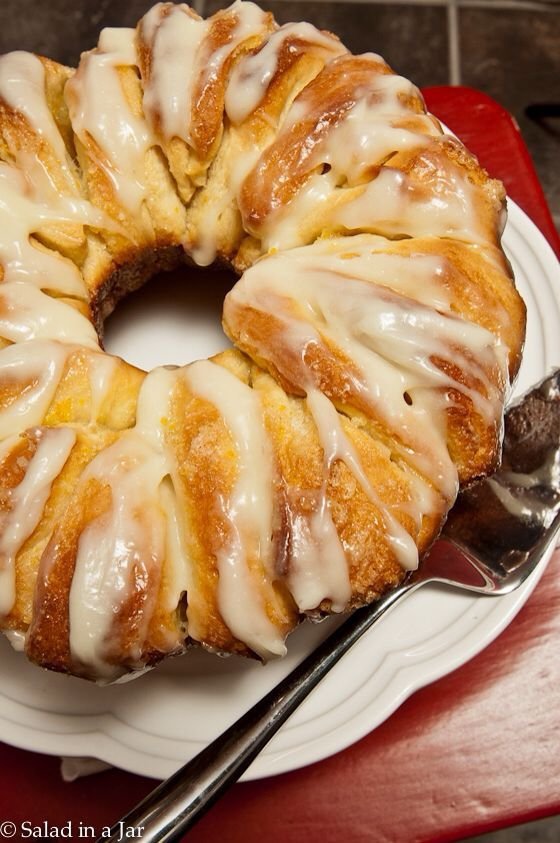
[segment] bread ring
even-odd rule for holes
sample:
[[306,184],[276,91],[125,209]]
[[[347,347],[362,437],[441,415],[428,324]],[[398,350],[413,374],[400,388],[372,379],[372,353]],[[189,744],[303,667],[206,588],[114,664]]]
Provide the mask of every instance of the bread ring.
[[[354,57],[335,36],[302,22],[281,26],[252,2],[240,1],[204,20],[185,4],[158,3],[131,29],[104,29],[96,48],[83,55],[76,71],[23,51],[0,57],[0,626],[37,665],[105,682],[146,668],[193,645],[265,659],[284,655],[286,636],[301,620],[364,605],[400,582],[435,540],[460,487],[493,470],[499,457],[504,405],[520,362],[526,314],[499,242],[505,218],[505,191],[425,108],[420,92],[373,53]],[[160,270],[218,262],[240,276],[224,303],[224,328],[236,347],[209,360],[144,372],[102,349],[103,321],[122,297]]]

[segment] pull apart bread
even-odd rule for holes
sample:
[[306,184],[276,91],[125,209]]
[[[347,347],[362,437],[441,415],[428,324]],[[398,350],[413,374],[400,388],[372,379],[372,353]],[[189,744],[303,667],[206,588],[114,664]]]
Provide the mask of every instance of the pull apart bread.
[[[506,214],[504,188],[482,170],[475,158],[428,113],[418,90],[373,53],[353,56],[335,36],[302,22],[281,26],[252,2],[237,2],[204,21],[185,4],[158,3],[133,29],[106,29],[75,71],[33,54],[16,52],[0,57],[0,625],[12,642],[42,667],[109,682],[199,644],[211,650],[267,659],[285,654],[285,637],[306,616],[317,618],[372,602],[414,568],[436,537],[460,487],[493,470],[499,457],[504,403],[520,362],[526,314],[499,242]],[[101,348],[103,322],[120,298],[158,272],[186,263],[206,266],[218,260],[240,276],[225,300],[223,322],[234,348],[211,359],[145,373]]]

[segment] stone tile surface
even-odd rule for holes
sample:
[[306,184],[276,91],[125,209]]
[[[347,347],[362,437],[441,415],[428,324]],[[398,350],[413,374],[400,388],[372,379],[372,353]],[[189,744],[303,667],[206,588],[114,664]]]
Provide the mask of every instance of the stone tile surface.
[[154,4],[149,0],[54,0],[39,2],[35,0],[0,0],[0,53],[21,49],[43,54],[69,66],[76,66],[82,51],[95,46],[100,29],[106,26],[133,26],[146,10]]
[[489,5],[488,9],[461,8],[459,21],[462,82],[485,92],[497,100],[515,116],[535,163],[537,171],[555,218],[560,224],[560,117],[550,117],[541,123],[531,119],[526,110],[532,106],[546,104],[560,106],[560,7],[553,13],[545,11],[511,10],[506,13]]
[[[398,4],[339,3],[317,0],[307,3],[264,0],[263,7],[272,10],[280,23],[305,19],[320,27],[334,31],[354,53],[372,51],[381,53],[398,72],[410,78],[418,85],[445,84],[448,80],[446,10],[441,6],[405,6]],[[35,0],[0,0],[0,53],[20,48],[40,53],[71,66],[77,65],[81,51],[95,46],[100,28],[106,26],[132,26],[152,4],[151,0],[52,0],[48,3],[39,3]],[[227,4],[218,0],[207,0],[204,4],[207,14]]]

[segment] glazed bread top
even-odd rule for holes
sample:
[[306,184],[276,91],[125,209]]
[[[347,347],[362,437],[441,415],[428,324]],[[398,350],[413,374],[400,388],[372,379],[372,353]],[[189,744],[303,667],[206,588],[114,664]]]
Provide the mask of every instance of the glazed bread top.
[[[493,470],[499,457],[504,403],[520,362],[526,314],[499,242],[505,219],[504,187],[484,173],[475,158],[426,111],[420,92],[373,53],[353,57],[335,36],[302,22],[280,26],[254,3],[238,1],[204,21],[185,4],[158,3],[133,29],[106,29],[75,71],[33,54],[15,52],[0,60],[0,626],[39,665],[105,681],[148,666],[195,643],[219,651],[267,658],[285,653],[285,638],[303,616],[342,611],[375,599],[413,569],[436,537],[460,486]],[[224,327],[236,348],[207,361],[145,373],[101,349],[103,320],[121,298],[160,270],[219,261],[241,276],[224,302]],[[191,272],[184,283],[205,283]]]

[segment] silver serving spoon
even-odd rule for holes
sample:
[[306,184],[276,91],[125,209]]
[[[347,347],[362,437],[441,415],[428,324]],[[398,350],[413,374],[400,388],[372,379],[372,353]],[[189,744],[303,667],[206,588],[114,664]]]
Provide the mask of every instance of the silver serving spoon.
[[489,480],[482,481],[461,494],[447,521],[441,537],[416,571],[401,585],[370,606],[357,610],[283,680],[221,735],[177,772],[157,787],[113,827],[104,841],[121,841],[127,830],[131,835],[133,828],[144,843],[178,840],[242,774],[287,719],[335,664],[377,620],[406,595],[428,582],[440,582],[488,595],[502,595],[510,592],[522,584],[534,570],[556,537],[560,523],[560,371],[557,371],[510,409],[506,415],[502,467]]

